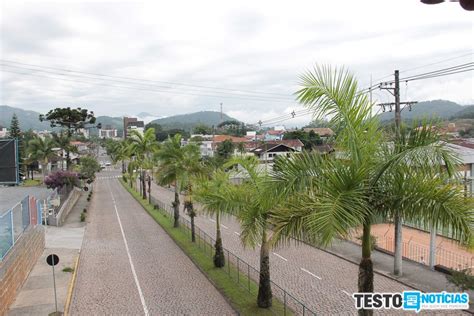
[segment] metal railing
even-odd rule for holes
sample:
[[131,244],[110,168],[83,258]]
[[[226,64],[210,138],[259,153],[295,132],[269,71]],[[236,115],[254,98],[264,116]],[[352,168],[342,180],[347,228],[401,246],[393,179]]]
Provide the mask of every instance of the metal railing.
[[[474,268],[474,256],[468,256],[453,252],[446,249],[437,247],[436,252],[436,264],[441,265],[454,270],[460,270],[470,268],[470,269]],[[402,256],[413,261],[427,265],[429,264],[429,247],[425,245],[414,242],[410,240],[411,241],[403,241],[403,247]],[[394,238],[386,235],[385,237],[378,237],[376,240],[377,247],[389,252],[394,253]]]
[[10,209],[0,215],[0,262],[14,246],[27,228],[31,225],[37,225],[42,223],[42,204],[32,196],[27,196]]
[[[252,266],[232,252],[227,249],[223,248],[226,259],[226,265],[223,269],[228,275],[233,280],[238,284],[246,289],[250,293],[257,295],[258,291],[258,284],[260,275],[259,270]],[[279,299],[283,305],[283,315],[291,314],[302,315],[315,315],[317,314],[304,304],[281,287],[272,281],[271,282],[273,296]],[[196,245],[206,253],[211,259],[214,254],[214,249],[215,239],[195,225]],[[151,196],[151,203],[160,210],[164,211],[166,216],[172,221],[174,220],[174,211],[172,206]],[[179,221],[181,225],[180,227],[184,228],[191,239],[191,222],[182,216],[180,216]],[[275,309],[271,311],[275,314]],[[255,286],[254,282],[258,283]]]

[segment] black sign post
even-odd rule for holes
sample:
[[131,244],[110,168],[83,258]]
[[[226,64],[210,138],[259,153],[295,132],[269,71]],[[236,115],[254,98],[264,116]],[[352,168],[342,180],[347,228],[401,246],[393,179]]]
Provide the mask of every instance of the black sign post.
[[52,266],[53,274],[54,293],[55,297],[55,301],[56,315],[58,314],[57,299],[56,287],[55,280],[55,271],[54,266],[58,264],[59,262],[59,257],[55,254],[51,254],[47,256],[46,261],[48,264],[48,265]]

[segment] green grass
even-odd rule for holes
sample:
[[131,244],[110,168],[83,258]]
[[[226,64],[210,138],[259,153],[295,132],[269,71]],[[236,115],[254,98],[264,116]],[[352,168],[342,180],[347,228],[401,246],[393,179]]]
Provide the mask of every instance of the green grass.
[[[120,178],[120,181],[124,187],[144,208],[151,216],[170,236],[176,243],[207,276],[228,300],[235,309],[242,315],[284,315],[284,305],[274,297],[271,310],[259,308],[256,304],[256,294],[258,291],[258,285],[252,280],[249,281],[245,275],[239,274],[239,284],[237,284],[237,271],[236,267],[232,265],[228,266],[227,257],[226,260],[226,266],[222,268],[215,268],[210,254],[212,246],[202,249],[197,244],[204,244],[203,240],[196,236],[196,243],[191,242],[189,232],[184,228],[175,229],[170,217],[167,217],[164,212],[155,209],[148,201],[141,198],[138,192],[132,189]],[[291,311],[287,310],[285,315],[292,315]],[[250,293],[248,288],[250,284]],[[228,273],[230,270],[230,277]]]
[[25,187],[28,187],[37,186],[41,184],[41,180],[35,179],[31,180],[33,179],[26,179],[23,183],[22,185]]
[[62,271],[66,273],[71,273],[75,270],[73,268],[69,267],[64,267]]

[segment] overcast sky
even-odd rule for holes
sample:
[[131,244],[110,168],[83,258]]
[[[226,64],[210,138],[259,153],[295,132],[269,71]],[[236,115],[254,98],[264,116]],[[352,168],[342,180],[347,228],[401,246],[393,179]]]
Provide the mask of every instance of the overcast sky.
[[[394,69],[399,69],[404,77],[469,62],[473,60],[474,13],[462,10],[458,3],[447,3],[431,6],[421,4],[418,0],[300,1],[175,1],[36,1],[2,0],[1,5],[1,104],[43,112],[57,106],[81,106],[93,110],[98,115],[122,116],[147,112],[157,116],[167,116],[204,110],[219,110],[221,101],[225,113],[250,124],[302,109],[291,96],[298,88],[298,76],[317,63],[346,67],[356,75],[362,88],[369,86],[371,75],[375,84],[380,78],[391,80]],[[464,104],[474,104],[473,71],[439,78],[402,83],[401,100],[422,100],[445,99]],[[391,102],[393,97],[386,91],[374,91],[373,97],[381,102]],[[306,116],[283,122],[288,125],[307,123],[310,119]],[[154,81],[131,81],[125,77]],[[73,70],[90,73],[72,73],[65,70]],[[114,77],[98,77],[90,74],[100,74]],[[11,64],[11,61],[34,65]],[[35,66],[58,68],[54,69],[39,68]]]

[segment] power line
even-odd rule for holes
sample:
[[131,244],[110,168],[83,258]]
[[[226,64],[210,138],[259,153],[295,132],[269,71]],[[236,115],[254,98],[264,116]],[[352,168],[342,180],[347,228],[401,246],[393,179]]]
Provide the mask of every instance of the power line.
[[97,73],[74,70],[64,68],[43,66],[33,64],[25,63],[2,59],[0,59],[1,61],[13,64],[31,66],[39,68],[57,70],[66,72],[71,73],[75,73],[96,76],[102,77],[123,79],[127,80],[151,82],[155,83],[168,84],[182,86],[192,87],[211,90],[223,90],[228,91],[241,92],[261,95],[261,94],[277,96],[284,97],[290,97],[290,96],[283,94],[267,92],[259,91],[255,91],[240,89],[235,89],[216,87],[212,87],[208,86],[183,83],[164,81],[144,79],[130,77],[120,76],[115,76]]
[[471,50],[471,52],[463,54],[459,56],[454,57],[442,60],[432,63],[419,66],[407,69],[400,71],[400,73],[410,72],[410,71],[418,69],[423,68],[434,65],[443,63],[449,61],[455,60],[461,58],[474,55],[474,54]]
[[268,99],[253,97],[247,97],[220,95],[203,94],[195,93],[179,92],[171,91],[156,89],[149,89],[136,87],[122,86],[114,85],[110,84],[93,82],[81,80],[74,79],[62,78],[48,76],[32,73],[25,73],[8,70],[2,69],[0,71],[30,76],[39,77],[57,80],[75,82],[90,84],[91,85],[95,85],[111,87],[124,89],[135,90],[147,91],[157,93],[166,93],[176,95],[188,95],[210,97],[217,98],[221,98],[238,99],[255,101],[266,102],[271,102],[286,103],[290,100],[286,101],[277,99]]

